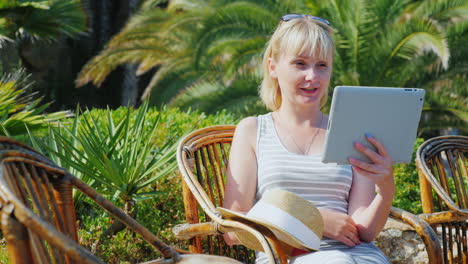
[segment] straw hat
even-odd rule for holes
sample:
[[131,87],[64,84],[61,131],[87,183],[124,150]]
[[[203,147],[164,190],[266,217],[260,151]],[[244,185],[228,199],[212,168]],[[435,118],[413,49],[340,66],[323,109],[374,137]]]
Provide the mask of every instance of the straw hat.
[[[321,215],[317,208],[310,202],[293,193],[279,189],[275,189],[265,193],[262,198],[258,201],[246,215],[238,212],[218,207],[217,211],[226,219],[241,221],[245,223],[246,220],[270,229],[281,242],[285,244],[285,248],[291,249],[296,248],[310,251],[314,251],[318,250],[323,233],[323,220]],[[235,232],[236,235],[241,243],[248,247],[257,251],[263,251],[263,248],[258,240],[252,235],[246,232]]]

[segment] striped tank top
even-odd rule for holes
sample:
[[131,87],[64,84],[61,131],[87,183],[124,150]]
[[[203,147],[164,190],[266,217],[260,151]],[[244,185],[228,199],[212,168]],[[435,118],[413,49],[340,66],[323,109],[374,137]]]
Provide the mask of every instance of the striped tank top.
[[[326,164],[321,162],[322,154],[307,156],[294,153],[287,150],[280,140],[273,122],[272,114],[268,113],[257,117],[257,139],[256,143],[257,167],[257,187],[256,198],[257,202],[266,191],[277,188],[292,192],[313,203],[316,207],[348,214],[348,200],[353,178],[351,165]],[[320,251],[305,257],[305,263],[329,263],[323,259],[328,257],[339,263],[389,263],[381,251],[371,243],[363,243],[353,247],[349,247],[338,241],[324,237],[321,242]],[[267,263],[265,254],[258,251],[256,263]],[[302,263],[300,257],[289,263]],[[310,257],[320,259],[320,261],[309,259]]]
[[[326,164],[321,162],[321,154],[307,156],[289,152],[282,143],[279,138],[273,123],[272,114],[260,115],[257,120],[257,152],[258,178],[256,200],[259,200],[266,191],[277,188],[292,192],[311,202],[317,207],[347,214],[348,210],[348,198],[352,182],[352,173],[351,166],[347,165]],[[337,243],[335,240],[327,239],[323,239],[321,247]]]

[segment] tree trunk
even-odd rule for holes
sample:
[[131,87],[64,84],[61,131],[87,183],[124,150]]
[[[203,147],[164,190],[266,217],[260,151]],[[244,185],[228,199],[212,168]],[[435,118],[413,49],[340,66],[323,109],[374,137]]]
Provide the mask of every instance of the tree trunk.
[[[92,250],[94,253],[99,255],[101,249],[100,245],[101,245],[103,240],[111,237],[122,231],[126,228],[125,224],[124,224],[116,219],[114,219],[114,220],[110,226],[104,231],[100,237],[95,243],[93,246]],[[135,219],[136,219],[137,213],[137,205],[135,200],[131,199],[127,199],[124,203],[124,207],[123,210],[126,214]]]
[[[105,230],[102,235],[101,238],[106,237],[110,237],[125,229],[126,226],[124,224],[117,220],[115,220],[108,229]],[[136,218],[137,212],[137,208],[136,203],[134,200],[130,199],[130,200],[125,201],[124,207],[124,211],[125,213],[133,218]]]
[[78,103],[81,107],[105,107],[116,108],[123,104],[134,105],[138,103],[139,86],[135,71],[135,66],[120,66],[110,74],[100,88],[90,84],[80,88],[75,88],[74,81],[82,67],[94,56],[100,52],[111,37],[120,31],[127,21],[132,12],[137,8],[140,0],[81,0],[83,8],[87,16],[88,32],[77,39],[63,38],[53,43],[29,43],[23,42],[18,45],[18,55],[28,72],[32,74],[32,79],[35,83],[33,89],[43,96],[45,101],[53,102],[50,112],[61,109],[74,109]]
[[127,64],[125,65],[124,66],[124,80],[122,86],[121,105],[128,106],[135,106],[137,105],[138,89],[138,78],[136,74],[136,69],[137,71],[138,65],[136,64]]
[[[122,88],[121,99],[120,104],[126,106],[136,106],[138,99],[138,78],[136,72],[138,68],[138,64],[125,64],[124,67],[124,80],[122,84]],[[130,0],[129,3],[130,14],[135,12],[140,1],[141,0]]]

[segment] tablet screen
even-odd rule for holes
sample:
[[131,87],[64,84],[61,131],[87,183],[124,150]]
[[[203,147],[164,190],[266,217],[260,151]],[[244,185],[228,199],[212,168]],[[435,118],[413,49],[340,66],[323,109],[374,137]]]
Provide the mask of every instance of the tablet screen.
[[321,162],[328,163],[349,164],[348,157],[356,158],[361,160],[368,161],[367,157],[357,151],[354,147],[354,142],[358,142],[375,149],[365,138],[366,132],[371,134],[384,144],[395,163],[410,163],[424,100],[424,89],[409,88],[370,87],[354,86],[337,86],[334,90],[326,137],[324,154]]

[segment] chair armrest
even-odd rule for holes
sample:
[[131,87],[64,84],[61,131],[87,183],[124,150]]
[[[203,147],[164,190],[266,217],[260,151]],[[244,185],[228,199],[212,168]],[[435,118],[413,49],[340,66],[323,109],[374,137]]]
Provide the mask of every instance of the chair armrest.
[[190,224],[190,223],[175,225],[177,226],[173,227],[172,231],[176,238],[180,240],[187,240],[192,238],[196,236],[211,235],[219,235],[223,234],[219,231],[219,224],[215,222],[204,222],[206,223],[202,223]]
[[443,263],[442,255],[442,251],[439,240],[435,232],[428,223],[423,220],[417,216],[411,213],[395,207],[392,207],[390,213],[390,217],[394,219],[405,223],[411,226],[421,238],[425,245],[429,260],[429,264],[434,264]]
[[418,217],[426,222],[431,225],[443,223],[462,221],[468,220],[468,215],[453,211],[441,211],[443,212],[438,212],[422,214],[418,215]]
[[271,231],[265,230],[261,233],[253,227],[244,223],[228,220],[217,219],[222,222],[211,222],[191,224],[180,224],[175,226],[172,230],[177,239],[190,239],[196,236],[211,235],[220,235],[228,232],[241,231],[245,231],[250,233],[258,239],[267,253],[270,263],[276,263],[287,264],[287,257],[280,243]]

